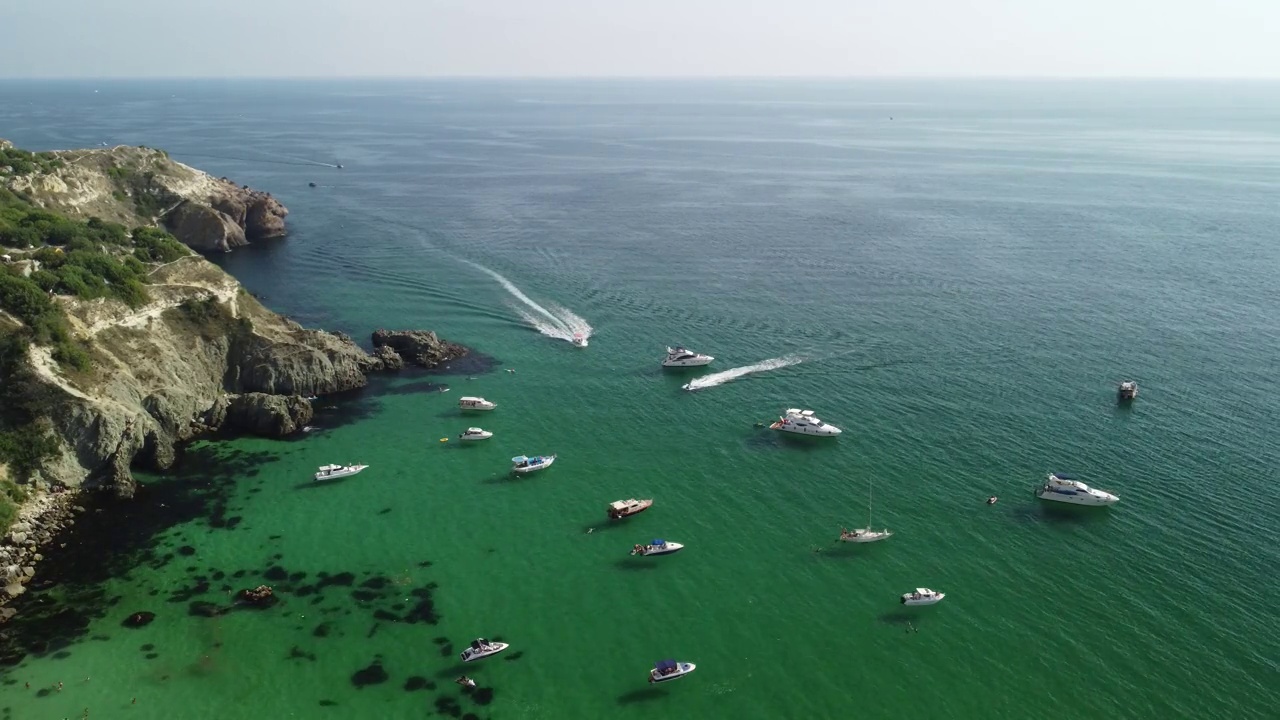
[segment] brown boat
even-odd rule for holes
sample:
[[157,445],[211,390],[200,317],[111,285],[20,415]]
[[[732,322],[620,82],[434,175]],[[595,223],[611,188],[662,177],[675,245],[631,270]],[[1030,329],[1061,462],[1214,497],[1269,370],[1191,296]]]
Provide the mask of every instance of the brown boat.
[[614,520],[624,518],[641,512],[650,508],[654,501],[651,499],[638,500],[633,498],[631,499],[615,501],[609,505],[607,510],[609,519]]

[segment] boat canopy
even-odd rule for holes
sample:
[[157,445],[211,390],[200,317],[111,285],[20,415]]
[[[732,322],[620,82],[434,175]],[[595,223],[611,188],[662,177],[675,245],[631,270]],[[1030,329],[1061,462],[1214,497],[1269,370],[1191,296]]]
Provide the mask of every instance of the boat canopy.
[[485,432],[481,428],[477,427],[469,427],[466,432],[474,434],[479,434]]
[[655,664],[655,669],[661,671],[671,671],[677,669],[677,664],[675,660],[667,659],[669,660],[662,660]]
[[665,540],[661,539],[654,539],[650,545],[662,547],[666,544]]
[[930,594],[932,591],[926,588],[917,588],[916,593],[923,595]]
[[483,398],[479,397],[469,396],[465,396],[460,398],[460,402],[465,403],[481,403],[486,402]]
[[619,500],[614,502],[610,504],[610,507],[615,510],[620,510],[624,509],[628,506],[630,501],[623,501]]
[[1051,473],[1056,479],[1063,480],[1072,481],[1077,479],[1077,477],[1073,475],[1064,473]]
[[520,456],[516,456],[510,459],[514,463],[520,463],[527,462],[531,459],[526,456],[522,455]]
[[339,470],[342,466],[334,464],[324,465],[319,467],[319,471],[328,471]]

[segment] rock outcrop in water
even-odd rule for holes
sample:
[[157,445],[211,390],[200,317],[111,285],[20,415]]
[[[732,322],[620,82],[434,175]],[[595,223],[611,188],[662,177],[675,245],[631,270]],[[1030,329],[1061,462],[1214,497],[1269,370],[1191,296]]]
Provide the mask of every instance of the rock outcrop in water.
[[410,330],[404,331],[391,331],[380,329],[374,332],[372,336],[373,345],[378,349],[389,348],[406,361],[430,369],[455,359],[461,358],[467,354],[468,349],[460,345],[441,340],[434,332]]

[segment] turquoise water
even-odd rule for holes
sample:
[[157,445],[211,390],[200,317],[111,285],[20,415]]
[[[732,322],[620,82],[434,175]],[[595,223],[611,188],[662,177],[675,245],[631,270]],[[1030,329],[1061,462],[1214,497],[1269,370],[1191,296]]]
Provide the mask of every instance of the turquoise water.
[[[245,439],[200,449],[163,492],[206,489],[239,524],[195,519],[165,529],[149,557],[105,583],[105,598],[119,597],[71,646],[7,670],[4,703],[15,717],[182,717],[418,717],[431,712],[492,718],[921,716],[955,718],[1273,716],[1280,642],[1274,609],[1277,558],[1275,319],[1280,85],[1262,84],[735,82],[139,83],[0,85],[0,135],[32,149],[123,143],[164,147],[180,160],[275,193],[290,209],[291,237],[216,259],[276,309],[302,321],[364,337],[373,327],[427,327],[497,359],[493,373],[380,380],[321,419],[322,430],[290,443]],[[1048,471],[1072,471],[1123,499],[1102,512],[1044,506],[1030,492]],[[273,581],[284,601],[270,610],[192,617],[190,601],[227,602],[227,591],[259,584],[274,565],[307,577]],[[476,264],[497,273],[558,318],[573,312],[593,328],[587,350],[539,333],[520,313],[540,317]],[[808,407],[846,432],[833,442],[797,441],[753,427],[788,407]],[[685,394],[689,378],[785,356],[801,362]],[[874,520],[896,536],[868,547],[835,544],[840,526],[863,526],[874,481]],[[662,373],[657,360],[676,342],[717,356],[707,371]],[[478,634],[513,643],[506,656],[459,668],[455,653]],[[363,475],[319,489],[305,486],[317,464],[370,462]],[[655,689],[645,672],[665,656],[699,664],[693,676]],[[654,509],[620,524],[604,523],[605,504],[625,497],[654,497]],[[555,467],[516,481],[506,473],[511,455],[556,452]],[[675,557],[632,559],[629,547],[659,536],[687,545]],[[904,611],[897,596],[920,585],[948,593],[942,605]],[[450,680],[465,671],[494,692],[488,705],[460,695]],[[461,394],[485,395],[500,409],[475,419],[456,412]],[[483,444],[439,443],[477,422],[497,435]],[[350,678],[379,657],[389,680],[357,689]],[[1141,383],[1138,402],[1118,409],[1113,390],[1122,378]],[[307,593],[319,573],[354,573],[352,583]],[[439,622],[402,621],[424,592]],[[130,631],[119,624],[133,610],[155,611],[155,623]],[[414,675],[438,686],[406,692]],[[64,601],[74,586],[45,591]]]

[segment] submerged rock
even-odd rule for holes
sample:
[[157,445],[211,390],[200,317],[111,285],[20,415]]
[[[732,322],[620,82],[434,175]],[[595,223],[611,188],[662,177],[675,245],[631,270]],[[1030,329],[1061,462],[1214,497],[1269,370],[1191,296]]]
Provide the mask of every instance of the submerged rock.
[[144,611],[140,611],[134,613],[126,618],[122,624],[126,628],[138,628],[149,624],[155,619],[155,613]]
[[388,674],[381,665],[381,661],[376,660],[368,666],[352,674],[351,681],[357,688],[362,688],[368,685],[379,684],[386,682],[389,678]]

